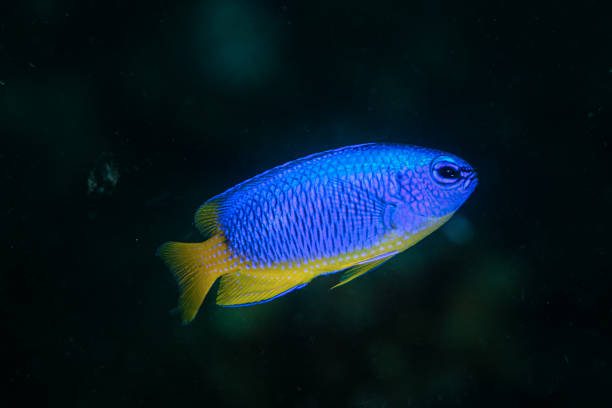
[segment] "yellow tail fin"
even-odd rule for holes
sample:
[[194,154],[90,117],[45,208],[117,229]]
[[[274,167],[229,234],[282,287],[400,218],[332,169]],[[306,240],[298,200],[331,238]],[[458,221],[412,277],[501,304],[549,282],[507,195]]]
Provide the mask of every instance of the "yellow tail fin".
[[157,253],[171,270],[178,282],[180,291],[179,304],[182,315],[182,322],[186,324],[192,321],[196,315],[207,293],[217,278],[231,271],[231,266],[229,262],[229,252],[223,238],[219,236],[215,236],[203,243],[191,243],[167,242],[160,246]]

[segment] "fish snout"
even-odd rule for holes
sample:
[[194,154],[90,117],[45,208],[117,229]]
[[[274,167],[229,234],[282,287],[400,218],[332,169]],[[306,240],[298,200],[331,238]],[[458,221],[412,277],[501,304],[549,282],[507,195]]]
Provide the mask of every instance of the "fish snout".
[[462,168],[461,171],[461,176],[464,181],[462,187],[465,191],[466,190],[471,187],[471,188],[475,188],[477,186],[478,182],[478,174],[474,169],[470,168]]

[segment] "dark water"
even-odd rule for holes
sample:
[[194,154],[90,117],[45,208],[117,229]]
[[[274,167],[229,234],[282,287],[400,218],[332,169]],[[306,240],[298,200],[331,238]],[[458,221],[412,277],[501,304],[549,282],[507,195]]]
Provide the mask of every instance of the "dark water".
[[[612,377],[610,266],[612,35],[608,8],[593,2],[518,5],[514,2],[445,3],[439,2],[358,2],[152,1],[146,2],[29,0],[0,6],[0,111],[3,248],[0,299],[3,323],[3,399],[14,396],[22,403],[65,407],[152,406],[281,407],[610,406]],[[272,166],[316,151],[368,141],[403,142],[446,150],[462,156],[478,169],[482,179],[475,193],[447,226],[375,272],[330,293],[334,275],[317,279],[307,287],[273,302],[249,308],[220,309],[209,295],[194,323],[183,328],[173,310],[178,292],[173,278],[153,252],[163,240],[199,240],[191,215],[204,200]]]

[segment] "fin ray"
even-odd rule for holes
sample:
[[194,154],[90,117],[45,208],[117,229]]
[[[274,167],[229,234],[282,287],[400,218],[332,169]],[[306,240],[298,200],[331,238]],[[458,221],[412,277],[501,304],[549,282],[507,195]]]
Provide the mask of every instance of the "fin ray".
[[208,238],[214,235],[219,229],[219,225],[218,221],[219,217],[219,212],[221,208],[221,199],[217,197],[209,200],[202,204],[196,212],[194,216],[194,222],[197,228],[204,237]]
[[223,276],[217,294],[217,304],[221,306],[246,306],[266,302],[287,294],[306,285],[309,281],[293,278],[288,276],[274,275],[269,273],[251,274],[237,272]]
[[390,254],[383,257],[379,257],[374,260],[357,264],[349,268],[344,272],[342,276],[341,281],[329,289],[334,289],[343,285],[371,271],[380,266],[389,260],[393,256],[398,253],[396,252]]
[[207,241],[199,243],[166,242],[159,247],[157,253],[169,268],[177,280],[180,292],[178,304],[183,324],[189,323],[196,315],[206,295],[217,278],[225,273],[226,266],[229,271],[227,259],[230,255],[224,254],[225,244],[222,237],[216,236]]
[[384,214],[389,204],[379,197],[373,192],[352,182],[353,181],[336,178],[328,181],[336,187],[332,190],[334,195],[333,200],[338,207],[348,207],[353,214],[353,216],[357,216],[368,222],[383,221]]

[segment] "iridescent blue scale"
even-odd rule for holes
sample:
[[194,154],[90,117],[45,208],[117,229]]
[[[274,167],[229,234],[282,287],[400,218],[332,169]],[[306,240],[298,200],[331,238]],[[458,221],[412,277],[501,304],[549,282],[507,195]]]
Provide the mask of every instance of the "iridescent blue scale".
[[253,178],[227,191],[216,198],[225,203],[225,210],[220,213],[219,222],[231,249],[242,258],[256,265],[265,265],[321,259],[361,250],[370,246],[388,232],[388,227],[373,217],[364,217],[362,209],[369,206],[371,197],[383,198],[389,195],[391,180],[410,163],[409,156],[414,150],[401,149],[393,145],[375,145],[369,144],[340,149],[311,156],[285,164]]

